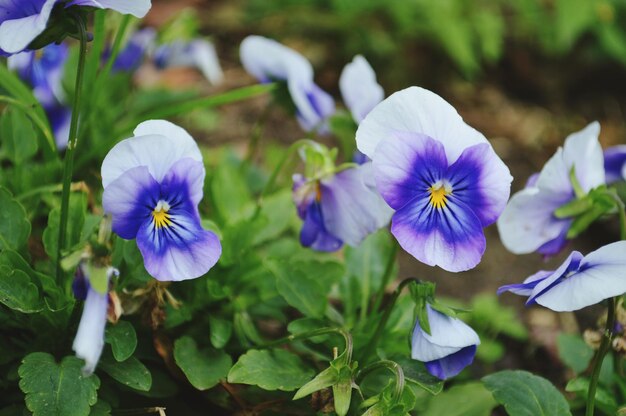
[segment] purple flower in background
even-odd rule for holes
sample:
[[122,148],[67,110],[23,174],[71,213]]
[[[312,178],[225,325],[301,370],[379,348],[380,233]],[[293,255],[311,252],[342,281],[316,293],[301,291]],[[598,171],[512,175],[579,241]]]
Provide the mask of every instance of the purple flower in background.
[[523,283],[503,286],[498,289],[498,294],[508,291],[521,296],[529,296],[526,305],[538,304],[558,312],[577,310],[598,303],[603,300],[626,293],[626,241],[620,241],[602,247],[586,256],[577,251],[572,252],[562,265],[556,271],[541,271],[527,278]]
[[554,211],[560,207],[574,200],[576,196],[570,177],[572,168],[583,192],[587,193],[591,190],[605,183],[604,165],[602,149],[598,141],[600,125],[594,121],[582,130],[567,137],[563,148],[559,148],[553,157],[549,160],[535,179],[531,180],[526,188],[514,194],[497,223],[501,240],[507,249],[516,254],[524,254],[536,251],[545,255],[555,255],[567,244],[567,233],[572,223],[572,218],[555,218]]
[[626,145],[619,145],[607,148],[604,152],[604,165],[607,185],[617,182],[626,180]]
[[154,61],[156,66],[162,69],[170,67],[192,67],[198,69],[211,84],[219,84],[223,79],[223,74],[215,48],[212,43],[202,39],[198,39],[187,42],[181,41],[176,41],[169,44],[162,45],[157,48],[154,55]]
[[333,98],[316,85],[313,80],[313,70],[311,64],[301,55],[295,51],[273,40],[259,36],[249,36],[242,41],[240,48],[240,59],[246,71],[263,83],[278,81],[285,81],[296,111],[296,116],[302,128],[306,131],[317,131],[325,134],[328,130],[327,119],[335,113],[335,106]]
[[[104,345],[104,337],[109,301],[108,289],[101,293],[90,284],[89,279],[85,272],[85,268],[82,264],[78,267],[77,272],[73,285],[74,294],[77,299],[85,301],[83,311],[77,332],[72,347],[78,357],[86,361],[82,371],[87,374],[91,374],[95,369],[101,355]],[[108,288],[108,284],[111,277],[118,274],[117,269],[109,268],[105,274],[106,278],[105,287]]]
[[394,210],[391,231],[403,248],[423,263],[455,272],[471,269],[479,263],[486,246],[483,228],[495,222],[502,211],[509,196],[511,177],[509,171],[482,134],[465,124],[454,108],[439,96],[422,88],[412,87],[393,94],[372,110],[359,126],[356,137],[358,149],[372,159],[377,189],[385,200]]
[[376,74],[365,58],[360,55],[353,57],[353,61],[345,66],[341,74],[339,81],[339,86],[343,100],[347,107],[350,111],[355,122],[359,124],[372,109],[384,99],[384,93],[383,88],[376,82]]
[[137,17],[143,17],[151,7],[151,0],[69,0],[71,1],[57,0],[0,0],[0,54],[5,56],[21,52],[26,49],[31,42],[45,30],[53,10],[57,4],[67,7],[74,6],[82,6],[112,9],[124,14],[131,14]]
[[[150,27],[134,32],[125,46],[117,56],[112,68],[114,71],[131,72],[139,68],[146,54],[150,52],[154,45],[156,37],[156,31]],[[110,50],[107,50],[103,55],[103,60],[107,60],[110,55]]]
[[49,119],[58,149],[62,149],[67,146],[71,113],[70,107],[64,104],[65,100],[62,83],[64,68],[68,55],[68,46],[63,43],[58,45],[51,44],[43,48],[38,52],[28,51],[13,55],[8,58],[8,68],[16,71],[21,79],[31,85],[34,95],[41,104]]
[[299,217],[304,221],[300,236],[301,245],[320,251],[336,251],[345,243],[351,246],[358,246],[365,237],[382,227],[388,222],[391,215],[390,209],[379,196],[371,180],[372,176],[371,162],[354,168],[349,168],[338,173],[331,173],[320,179],[310,180],[298,174],[294,176],[293,194]]
[[112,230],[124,239],[136,239],[138,247],[143,257],[146,270],[158,280],[164,281],[192,279],[201,276],[215,265],[221,254],[221,245],[216,235],[202,228],[197,207],[203,196],[203,187],[205,172],[201,154],[193,138],[182,128],[163,120],[152,120],[141,123],[135,130],[133,137],[122,141],[112,148],[103,161],[101,172],[104,190],[103,197],[103,210],[112,216]]
[[438,378],[444,380],[455,376],[472,363],[480,340],[475,331],[461,320],[446,315],[435,310],[428,304],[426,305],[431,334],[426,333],[421,327],[419,321],[416,322],[411,341],[411,357],[424,363],[428,372]]

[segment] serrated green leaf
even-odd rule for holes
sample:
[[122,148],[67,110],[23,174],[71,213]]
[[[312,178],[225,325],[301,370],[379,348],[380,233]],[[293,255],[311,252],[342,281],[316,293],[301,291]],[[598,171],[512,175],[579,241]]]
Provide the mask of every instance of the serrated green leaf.
[[120,320],[114,325],[107,325],[105,333],[105,341],[111,345],[112,353],[117,362],[124,361],[130,357],[135,351],[137,344],[137,338],[135,330],[132,324],[127,321]]
[[[422,416],[489,416],[497,404],[489,391],[479,382],[471,382],[465,384],[453,386],[448,390],[432,398],[425,412],[421,413]],[[527,415],[536,415],[533,413],[527,413]]]
[[220,349],[226,345],[230,339],[232,334],[233,326],[232,322],[216,317],[210,316],[209,319],[210,335],[210,339],[211,343],[215,348]]
[[42,310],[43,306],[39,296],[39,292],[37,286],[31,282],[30,277],[22,271],[17,269],[12,269],[1,264],[0,269],[0,302],[11,309],[24,313],[34,313]]
[[26,243],[31,231],[31,224],[27,219],[27,215],[22,205],[18,203],[6,189],[0,187],[0,221],[0,249],[12,249],[16,250],[20,248]]
[[65,357],[59,365],[51,354],[36,352],[25,357],[18,370],[20,379],[19,384],[20,388],[26,395],[25,399],[28,409],[36,416],[82,416],[90,414],[90,408],[97,402],[97,391],[100,385],[100,381],[96,375],[84,376],[82,372],[83,361],[73,356]]
[[282,349],[274,349],[272,350],[250,350],[240,357],[236,364],[232,367],[228,375],[228,383],[235,383],[256,385],[265,390],[273,390],[292,391],[302,386],[309,381],[314,374],[313,370],[305,365],[298,356]]
[[585,343],[585,341],[578,335],[560,333],[557,338],[557,344],[559,356],[564,363],[578,374],[584,371],[589,365],[594,354],[593,349]]
[[496,401],[504,406],[510,416],[544,415],[549,416],[567,416],[571,415],[567,401],[563,396],[548,380],[525,371],[515,370],[505,370],[482,378],[482,380],[486,388],[491,391]]
[[231,357],[222,350],[205,349],[199,350],[195,341],[190,336],[185,336],[176,340],[174,347],[174,357],[177,364],[185,374],[192,385],[199,390],[206,390],[216,385],[220,380],[226,378],[231,367],[232,363]]
[[149,391],[152,383],[152,379],[150,371],[135,357],[131,357],[124,361],[120,362],[116,361],[109,350],[106,348],[99,363],[99,368],[105,372],[115,380],[128,387],[141,391]]

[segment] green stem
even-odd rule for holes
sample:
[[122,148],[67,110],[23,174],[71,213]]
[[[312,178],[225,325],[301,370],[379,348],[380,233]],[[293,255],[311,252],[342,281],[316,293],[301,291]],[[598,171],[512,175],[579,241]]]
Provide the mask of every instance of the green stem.
[[66,243],[66,239],[68,215],[69,206],[70,190],[73,168],[73,161],[78,141],[77,129],[78,125],[78,116],[80,111],[81,95],[86,54],[87,42],[86,26],[84,20],[80,17],[76,15],[75,19],[78,27],[80,39],[80,52],[75,87],[75,91],[72,106],[72,112],[69,136],[66,153],[64,157],[63,184],[58,242],[56,263],[57,261],[56,273],[57,283],[62,286],[63,271],[61,265],[61,253]]
[[402,393],[404,389],[405,383],[404,373],[401,366],[394,361],[386,360],[381,360],[368,365],[363,368],[357,375],[356,380],[361,380],[366,377],[370,373],[381,368],[386,368],[390,370],[395,373],[396,379],[396,387],[394,393],[393,399],[397,402],[401,397]]
[[341,328],[325,327],[327,328],[321,328],[297,334],[293,334],[257,347],[260,349],[270,348],[279,345],[299,340],[307,339],[328,334],[335,333],[342,335],[345,342],[345,346],[347,362],[351,362],[353,347],[353,341],[350,333]]
[[609,189],[609,193],[613,199],[618,210],[618,214],[620,222],[620,236],[621,240],[626,240],[626,207],[624,203],[617,193],[616,189]]
[[368,342],[366,347],[361,356],[363,362],[367,362],[369,356],[375,349],[383,332],[394,306],[402,291],[407,285],[413,282],[419,282],[419,279],[413,278],[408,278],[401,282],[396,289],[390,301],[386,306],[385,311],[379,322],[374,334],[369,342]]
[[380,286],[378,290],[374,304],[373,310],[376,311],[378,310],[382,301],[384,297],[386,288],[390,282],[398,250],[398,245],[394,239],[392,242],[392,246]]
[[605,329],[600,347],[596,355],[596,358],[594,362],[592,375],[589,387],[587,399],[586,416],[593,416],[594,414],[595,399],[597,386],[600,372],[604,358],[610,347],[613,331],[615,324],[615,312],[616,298],[610,298],[608,301],[608,306],[607,319]]

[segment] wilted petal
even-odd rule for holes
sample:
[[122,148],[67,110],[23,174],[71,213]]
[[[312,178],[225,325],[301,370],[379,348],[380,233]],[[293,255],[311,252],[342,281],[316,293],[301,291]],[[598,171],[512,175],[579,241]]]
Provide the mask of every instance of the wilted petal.
[[379,103],[384,99],[384,92],[382,87],[377,83],[375,72],[365,58],[360,55],[354,57],[353,61],[345,66],[341,74],[339,81],[339,86],[343,100],[350,111],[357,124],[361,122],[370,111]]

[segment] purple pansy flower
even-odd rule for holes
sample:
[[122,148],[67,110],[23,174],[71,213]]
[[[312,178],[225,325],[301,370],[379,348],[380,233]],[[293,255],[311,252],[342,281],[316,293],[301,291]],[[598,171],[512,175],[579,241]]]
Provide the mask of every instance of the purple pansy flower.
[[154,62],[157,67],[162,69],[170,67],[192,67],[198,69],[211,84],[219,84],[223,79],[223,74],[215,48],[213,44],[203,39],[196,39],[188,42],[178,41],[159,46],[156,50],[154,56]]
[[[72,347],[78,357],[86,361],[82,371],[87,374],[91,374],[95,369],[101,355],[104,345],[104,337],[109,301],[108,290],[101,293],[94,289],[91,285],[88,277],[85,272],[85,268],[82,264],[78,267],[73,286],[74,294],[77,299],[85,301],[83,311],[77,332]],[[106,281],[104,286],[108,288],[108,283],[111,278],[119,273],[115,268],[109,268],[106,272]]]
[[246,71],[263,83],[277,81],[285,81],[292,100],[296,108],[296,116],[302,128],[306,131],[316,131],[323,133],[328,132],[327,119],[335,113],[335,106],[333,98],[314,83],[312,66],[304,57],[295,51],[273,40],[259,36],[249,36],[242,41],[240,48],[240,59]]
[[556,153],[546,164],[538,176],[529,181],[529,186],[513,195],[498,222],[498,228],[502,242],[508,250],[516,254],[524,254],[536,251],[545,255],[557,254],[567,243],[567,233],[572,223],[572,218],[558,219],[553,212],[560,207],[574,200],[576,196],[570,177],[571,172],[574,168],[576,178],[583,192],[587,193],[591,190],[605,183],[602,149],[598,141],[600,126],[596,121],[580,131],[572,134],[566,138],[563,148],[559,148]]
[[425,332],[417,321],[414,328],[411,341],[411,358],[424,362],[428,372],[438,378],[444,380],[455,376],[472,363],[480,340],[475,331],[461,320],[446,315],[435,310],[428,304],[426,305],[431,335]]
[[136,239],[139,249],[143,256],[146,269],[156,279],[163,281],[192,279],[201,276],[215,265],[221,253],[221,245],[216,235],[202,228],[197,206],[202,198],[205,171],[200,152],[193,138],[182,128],[163,120],[152,120],[141,123],[134,131],[135,136],[117,143],[104,159],[101,171],[104,190],[103,199],[103,210],[112,216],[112,230],[124,239]]
[[394,210],[391,231],[403,248],[423,263],[455,272],[471,269],[479,263],[486,246],[483,228],[495,222],[502,211],[509,196],[511,177],[509,171],[482,134],[466,124],[451,105],[434,93],[418,87],[412,87],[393,94],[373,109],[359,126],[356,137],[359,150],[372,159],[377,188],[384,199]]
[[503,286],[498,289],[498,294],[508,291],[521,296],[528,296],[527,305],[538,304],[558,312],[577,310],[598,303],[602,300],[621,295],[626,292],[626,241],[620,241],[602,247],[584,256],[578,251],[572,252],[562,265],[555,271],[540,271],[526,279],[523,283]]
[[606,183],[609,184],[626,180],[626,145],[619,145],[607,148],[604,152],[604,164],[606,179]]
[[111,9],[126,14],[131,14],[137,17],[143,17],[151,7],[151,0],[75,0],[0,0],[0,54],[5,56],[21,52],[46,29],[52,11],[57,4],[67,7],[74,6],[82,6]]
[[353,61],[345,66],[341,74],[339,81],[339,88],[345,104],[350,111],[355,122],[359,124],[372,109],[384,99],[384,93],[383,88],[376,82],[376,74],[366,59],[360,55],[353,57]]
[[[118,54],[112,68],[115,71],[131,72],[139,68],[146,54],[149,54],[154,45],[156,37],[156,31],[152,28],[145,28],[133,33],[123,49]],[[109,59],[110,54],[110,50],[107,50],[103,55],[103,60]]]
[[68,55],[68,48],[65,43],[57,44],[51,44],[43,48],[38,52],[28,51],[13,55],[8,58],[8,69],[16,70],[20,78],[32,86],[34,95],[41,104],[49,119],[58,149],[66,148],[69,135],[69,128],[71,116],[71,108],[64,104],[65,99],[62,84],[64,68]]
[[390,209],[379,196],[372,182],[371,162],[357,167],[345,169],[338,173],[331,173],[319,179],[308,179],[298,174],[294,176],[293,194],[299,217],[304,221],[300,236],[301,245],[320,251],[336,251],[345,243],[351,246],[358,246],[365,237],[387,224],[391,215]]

